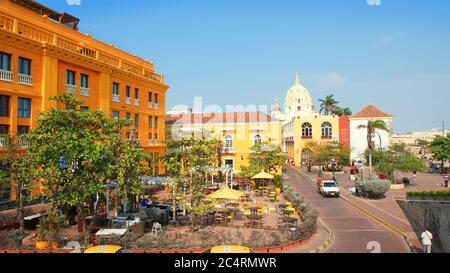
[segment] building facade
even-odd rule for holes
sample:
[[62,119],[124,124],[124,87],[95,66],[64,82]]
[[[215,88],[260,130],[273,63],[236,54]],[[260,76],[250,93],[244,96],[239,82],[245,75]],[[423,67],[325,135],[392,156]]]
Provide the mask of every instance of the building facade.
[[375,135],[371,137],[375,142],[375,149],[384,149],[388,148],[391,144],[392,131],[393,121],[393,116],[387,113],[372,105],[368,105],[360,111],[349,118],[350,126],[350,136],[351,156],[351,160],[360,161],[365,161],[365,152],[368,148],[367,133],[367,128],[362,128],[359,126],[366,126],[369,120],[381,120],[385,122],[389,130],[388,132],[380,130],[376,130]]
[[[79,19],[65,13],[59,13],[33,1],[17,0],[0,0],[0,133],[15,135],[26,134],[36,123],[39,113],[55,107],[63,108],[68,106],[58,104],[54,101],[48,100],[50,96],[66,93],[74,94],[79,100],[83,101],[83,109],[99,109],[112,118],[128,118],[132,120],[131,125],[123,131],[123,138],[132,138],[132,131],[146,152],[155,158],[165,150],[164,141],[165,133],[165,94],[168,88],[162,75],[155,73],[153,63],[149,62],[95,39],[89,35],[78,32],[77,27]],[[163,170],[158,162],[152,161],[149,172],[155,174],[159,173]]]
[[281,122],[261,112],[228,112],[226,113],[187,113],[175,115],[167,115],[166,126],[169,137],[174,139],[189,138],[201,138],[214,139],[222,141],[223,145],[221,160],[222,167],[228,166],[232,168],[234,173],[239,173],[241,166],[248,165],[248,157],[251,152],[251,148],[257,143],[268,143],[275,148],[281,146]]

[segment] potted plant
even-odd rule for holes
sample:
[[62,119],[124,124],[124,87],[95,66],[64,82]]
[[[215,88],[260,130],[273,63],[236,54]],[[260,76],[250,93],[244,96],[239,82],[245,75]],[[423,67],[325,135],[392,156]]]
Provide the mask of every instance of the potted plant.
[[63,221],[62,217],[58,214],[56,210],[52,207],[49,212],[48,219],[49,240],[51,248],[55,249],[59,248],[59,243],[61,235],[61,225]]

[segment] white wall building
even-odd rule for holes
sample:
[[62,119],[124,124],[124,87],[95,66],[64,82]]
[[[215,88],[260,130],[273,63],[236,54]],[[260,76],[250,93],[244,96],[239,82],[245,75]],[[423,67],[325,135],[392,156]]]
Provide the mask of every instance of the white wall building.
[[376,149],[384,149],[388,148],[391,144],[392,134],[392,125],[393,119],[392,115],[384,112],[376,107],[372,105],[368,105],[359,112],[349,118],[350,122],[350,136],[351,156],[351,160],[364,160],[364,156],[365,152],[368,148],[367,133],[367,128],[357,128],[362,125],[367,125],[369,120],[383,120],[387,125],[390,130],[391,131],[387,132],[380,130],[376,130],[375,135],[371,137],[374,142],[375,140],[375,145]]

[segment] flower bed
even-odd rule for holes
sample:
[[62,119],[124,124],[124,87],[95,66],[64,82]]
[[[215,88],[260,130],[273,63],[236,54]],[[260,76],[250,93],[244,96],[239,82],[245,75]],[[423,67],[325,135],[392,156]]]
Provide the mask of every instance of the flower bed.
[[391,189],[391,183],[389,180],[373,179],[371,180],[359,180],[355,182],[356,187],[358,194],[362,196],[371,199],[380,199],[384,198],[386,193]]

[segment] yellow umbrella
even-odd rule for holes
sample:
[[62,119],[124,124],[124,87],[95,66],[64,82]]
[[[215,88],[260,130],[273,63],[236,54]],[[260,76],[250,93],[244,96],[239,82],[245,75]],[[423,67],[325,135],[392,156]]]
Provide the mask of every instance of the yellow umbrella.
[[233,253],[243,254],[244,253],[252,253],[252,251],[250,248],[242,246],[215,246],[217,247],[213,247],[210,251],[210,253],[222,254]]
[[212,199],[224,199],[235,200],[239,200],[242,195],[244,194],[243,192],[232,189],[227,186],[224,187],[211,194],[207,196],[207,198]]
[[251,178],[254,179],[274,179],[274,176],[271,175],[263,171],[262,172],[258,174]]

